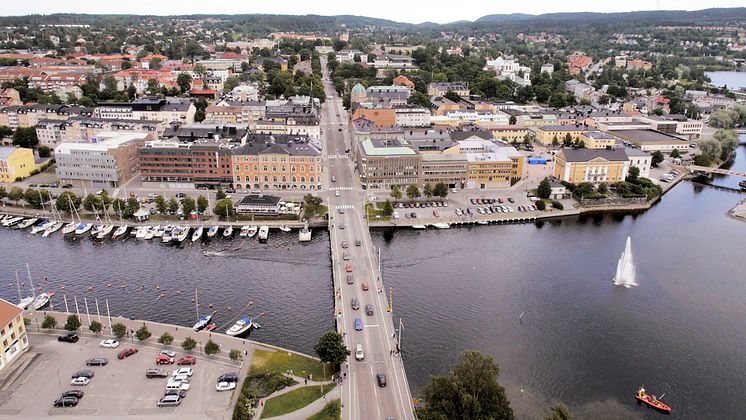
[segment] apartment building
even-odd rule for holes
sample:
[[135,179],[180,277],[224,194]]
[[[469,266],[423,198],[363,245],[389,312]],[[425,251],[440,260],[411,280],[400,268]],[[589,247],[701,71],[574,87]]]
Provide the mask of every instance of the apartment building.
[[179,141],[175,138],[167,140],[148,141],[139,151],[141,178],[143,182],[163,182],[190,183],[196,186],[211,186],[230,185],[233,181],[231,161],[232,150],[239,146],[237,143],[232,143],[227,140],[203,139],[188,143]]
[[36,166],[32,149],[16,147],[0,147],[0,183],[6,183],[13,182],[18,178],[22,179],[28,177],[33,170],[36,169]]
[[356,158],[363,188],[382,189],[388,189],[395,185],[402,186],[419,183],[422,166],[422,158],[421,154],[410,148],[403,145],[401,141],[395,138],[390,140],[380,139],[369,139],[362,141],[356,151]]
[[557,154],[553,171],[553,175],[560,180],[577,184],[587,182],[595,184],[605,183],[609,184],[623,181],[627,177],[630,161],[623,148],[607,149],[584,149],[563,149]]
[[578,137],[580,141],[582,141],[585,147],[591,149],[605,149],[615,147],[618,142],[621,143],[619,139],[608,133],[593,130],[595,131],[590,131],[582,132]]
[[536,127],[535,137],[538,142],[544,145],[552,145],[555,138],[557,139],[560,144],[564,141],[568,134],[569,134],[573,142],[577,141],[586,129],[584,127],[576,126],[551,125],[547,126]]
[[0,299],[0,370],[4,370],[16,360],[24,352],[28,350],[29,344],[25,325],[22,314],[22,309],[15,305],[10,303],[4,299]]
[[461,97],[467,97],[470,95],[470,91],[466,83],[462,82],[433,82],[427,85],[427,92],[429,96],[433,97],[437,97],[444,96],[447,92],[452,92],[456,94]]

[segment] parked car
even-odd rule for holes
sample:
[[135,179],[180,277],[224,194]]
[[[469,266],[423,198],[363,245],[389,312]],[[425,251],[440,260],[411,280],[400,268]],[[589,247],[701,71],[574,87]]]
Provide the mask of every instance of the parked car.
[[119,346],[119,342],[116,340],[111,339],[107,339],[100,342],[99,346],[101,347],[108,348],[115,348]]
[[85,369],[87,370],[82,370],[78,371],[72,375],[72,379],[81,377],[90,378],[94,377],[95,373],[91,370]]
[[58,336],[58,341],[61,342],[75,343],[80,340],[79,339],[78,334],[74,333],[71,332],[63,336]]
[[86,363],[87,366],[104,366],[108,364],[108,359],[104,358],[93,358],[87,360]]
[[123,350],[118,353],[118,359],[123,359],[128,357],[138,352],[138,348],[132,347],[134,348],[128,348]]
[[514,203],[515,201],[513,198],[509,197],[506,199],[510,202],[508,203]]
[[179,365],[195,365],[196,363],[196,358],[193,356],[186,356],[179,359],[176,364]]
[[163,378],[167,377],[167,374],[164,369],[160,368],[151,368],[146,371],[146,377],[149,378]]
[[56,407],[72,407],[77,405],[79,401],[78,398],[72,397],[74,396],[70,396],[68,397],[61,397],[54,401],[53,405]]
[[182,398],[178,395],[166,395],[157,402],[157,406],[160,407],[172,407],[180,405],[181,399]]
[[193,369],[191,368],[183,367],[185,368],[180,368],[172,372],[172,376],[185,375],[189,377],[193,376]]
[[73,397],[78,399],[82,399],[84,396],[84,392],[81,390],[69,390],[65,392],[64,392],[61,397]]
[[160,354],[156,357],[155,362],[157,365],[168,364],[172,364],[174,363],[174,359],[173,357],[169,357],[165,355]]
[[223,374],[218,378],[217,382],[237,382],[238,380],[238,373],[236,372],[228,372],[224,374]]
[[180,374],[180,375],[171,376],[173,377],[169,380],[172,382],[187,383],[191,382],[189,376],[184,374]]
[[69,183],[64,183],[66,184],[62,184],[61,188],[65,189],[69,189],[73,188],[73,185]]
[[176,390],[172,389],[170,390],[166,390],[163,397],[171,395],[176,395],[183,399],[187,396],[187,392],[183,390]]
[[76,377],[71,380],[70,385],[75,386],[86,386],[90,383],[90,379],[86,377]]
[[177,355],[176,354],[174,351],[170,350],[161,350],[159,354],[162,355],[169,356],[167,357],[173,358]]
[[232,390],[236,388],[236,382],[218,382],[216,385],[216,389],[218,392]]

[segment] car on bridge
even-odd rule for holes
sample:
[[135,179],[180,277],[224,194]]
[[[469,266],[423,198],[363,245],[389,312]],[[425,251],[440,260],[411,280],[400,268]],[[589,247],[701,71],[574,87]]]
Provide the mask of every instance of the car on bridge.
[[352,298],[351,302],[351,306],[353,310],[359,310],[359,302],[357,298]]
[[345,268],[346,272],[352,272],[352,263],[348,261],[347,263],[346,261]]
[[346,280],[347,284],[351,285],[354,284],[354,279],[352,275],[350,274],[348,274]]
[[365,307],[365,309],[366,315],[371,316],[373,315],[374,311],[373,305],[371,304],[367,304]]
[[343,259],[346,261],[350,259],[350,257],[349,253],[345,252],[343,254]]
[[369,286],[367,282],[363,282],[362,285],[362,289],[363,291],[367,291],[369,290]]
[[361,331],[363,328],[362,321],[360,317],[356,317],[354,321],[355,330],[357,331]]

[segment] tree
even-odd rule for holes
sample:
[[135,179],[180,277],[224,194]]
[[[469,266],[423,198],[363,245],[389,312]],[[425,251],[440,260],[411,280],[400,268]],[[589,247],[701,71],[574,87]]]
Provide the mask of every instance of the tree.
[[10,127],[2,125],[1,127],[0,125],[0,139],[3,138],[5,138],[10,136],[13,134],[13,130]]
[[167,203],[165,199],[162,195],[157,195],[155,198],[155,205],[156,209],[159,213],[163,214],[166,212],[167,208]]
[[38,139],[35,126],[29,127],[18,127],[13,135],[13,145],[25,148],[34,148],[38,143]]
[[157,79],[149,79],[147,82],[147,87],[146,89],[149,94],[153,95],[160,91],[160,85]]
[[50,157],[51,155],[51,149],[46,146],[42,145],[37,148],[37,151],[39,155],[39,157],[43,158]]
[[559,144],[559,140],[556,134],[553,137],[552,142],[552,146],[557,147]]
[[510,115],[509,120],[509,125],[516,125],[517,121],[517,119],[515,115]]
[[206,197],[201,195],[197,197],[197,210],[200,214],[204,214],[207,211],[209,203]]
[[172,344],[174,337],[169,334],[168,332],[164,332],[158,339],[158,343],[168,346]]
[[4,200],[7,196],[7,192],[5,188],[6,187],[0,186],[0,202],[4,201]]
[[569,132],[567,133],[566,133],[563,144],[565,145],[563,146],[572,146],[573,142],[573,140],[572,136]]
[[437,183],[434,188],[433,193],[436,196],[443,198],[447,197],[447,196],[449,192],[448,186],[444,183]]
[[499,367],[490,356],[484,355],[477,351],[464,351],[461,355],[448,374],[444,376],[431,376],[430,382],[424,389],[423,393],[428,404],[422,411],[427,418],[440,419],[461,419],[465,420],[498,419],[512,420],[514,416],[503,387],[498,384]]
[[214,342],[210,339],[211,340],[208,340],[204,347],[204,350],[205,354],[210,355],[210,356],[220,352],[220,347]]
[[185,197],[183,200],[182,205],[184,217],[187,217],[190,213],[194,211],[196,207],[195,201],[193,198],[189,197]]
[[423,193],[427,198],[432,197],[433,193],[433,188],[431,184],[427,182],[423,188]]
[[42,325],[41,323],[41,328],[48,329],[52,329],[56,327],[57,325],[57,321],[55,317],[50,315],[46,315],[43,320]]
[[415,199],[419,197],[420,197],[420,191],[416,184],[412,184],[407,186],[406,193],[408,198],[411,199]]
[[322,362],[329,363],[335,366],[337,366],[344,362],[350,354],[343,341],[341,334],[335,331],[329,331],[320,336],[318,343],[314,346],[314,350]]
[[556,405],[551,408],[549,416],[546,417],[546,420],[571,420],[572,418],[569,409],[565,405],[560,403]]
[[103,202],[100,196],[92,193],[90,193],[83,199],[83,206],[87,211],[91,212],[95,211],[98,212],[102,212],[103,208]]
[[160,58],[156,57],[154,58],[152,58],[149,63],[149,69],[154,70],[158,70],[161,68],[161,64],[162,62]]
[[627,182],[634,183],[636,182],[638,178],[640,173],[640,169],[639,168],[635,166],[631,166],[628,171],[628,173],[626,179]]
[[122,339],[126,334],[127,332],[127,328],[124,324],[120,323],[116,323],[111,326],[112,331],[114,336],[118,339]]
[[135,337],[141,342],[145,341],[146,340],[152,336],[151,332],[150,332],[146,326],[147,325],[144,325],[138,329],[135,333]]
[[57,210],[60,211],[71,212],[73,208],[80,208],[81,202],[82,202],[81,198],[74,193],[69,191],[65,191],[59,195],[56,201],[55,205]]
[[66,330],[72,332],[76,331],[81,327],[81,323],[79,318],[76,314],[72,314],[67,317],[67,319],[64,328]]
[[384,216],[390,216],[394,213],[394,209],[393,205],[389,199],[387,199],[384,203],[382,211]]
[[182,94],[190,90],[192,82],[192,78],[189,74],[185,73],[182,73],[177,76],[176,82]]
[[227,195],[222,188],[218,188],[217,192],[216,193],[216,200],[221,200],[226,198],[227,196]]
[[734,130],[726,130],[720,129],[713,135],[713,139],[719,142],[721,147],[720,160],[725,161],[729,159],[737,147],[739,146],[740,142],[738,137],[738,133]]
[[538,200],[540,201],[536,201],[535,204],[536,208],[540,211],[544,211],[546,208],[546,202],[542,200]]
[[551,184],[548,178],[544,178],[540,183],[537,189],[537,193],[538,197],[544,199],[548,199],[551,195]]
[[219,200],[213,210],[216,215],[223,217],[228,217],[235,216],[236,212],[235,208],[231,199],[225,198],[226,199]]
[[89,330],[94,333],[97,334],[99,334],[100,333],[102,329],[102,325],[99,321],[93,320],[92,320],[89,326]]
[[552,202],[552,207],[559,210],[563,210],[564,208],[563,204],[560,201],[554,200]]
[[600,183],[597,189],[597,192],[600,194],[607,194],[608,192],[608,185],[605,183]]
[[29,187],[24,193],[24,200],[32,206],[33,208],[40,209],[42,208],[44,203],[51,201],[51,196],[48,190],[36,190]]
[[402,198],[402,193],[399,187],[395,185],[394,184],[391,188],[390,194],[393,199],[394,197],[394,200],[398,200]]
[[722,151],[721,143],[714,139],[703,140],[699,142],[699,147],[703,155],[707,157],[711,161],[715,161],[721,157]]
[[25,194],[23,189],[21,187],[15,186],[11,188],[11,189],[8,193],[8,198],[13,201],[15,201],[17,205],[18,204],[20,200],[24,198]]
[[412,105],[416,105],[420,106],[429,110],[432,106],[429,96],[421,92],[415,91],[411,95],[408,99],[408,104]]
[[681,156],[681,155],[677,149],[673,149],[670,154],[671,158],[680,158]]
[[664,158],[663,154],[659,151],[656,151],[652,153],[651,167],[658,167],[658,166],[662,161],[663,163]]
[[231,349],[229,353],[229,357],[232,361],[236,362],[242,359],[242,353],[240,350],[236,349]]
[[704,166],[706,167],[711,165],[711,163],[710,159],[705,156],[701,154],[694,156],[693,161],[694,164],[700,166]]
[[241,79],[237,76],[229,76],[224,82],[224,92],[229,92],[233,90],[233,89],[241,84]]
[[177,213],[179,208],[179,204],[175,197],[172,197],[168,202],[168,212],[171,214],[175,214]]
[[185,351],[190,352],[196,347],[197,343],[194,339],[190,337],[186,337],[182,343],[182,347]]

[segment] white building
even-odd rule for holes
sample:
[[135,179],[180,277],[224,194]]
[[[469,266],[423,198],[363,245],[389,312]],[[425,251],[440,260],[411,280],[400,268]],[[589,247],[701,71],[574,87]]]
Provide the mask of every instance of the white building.
[[401,127],[429,127],[431,124],[431,114],[428,109],[420,107],[397,107],[395,110],[395,124]]
[[639,177],[650,178],[650,169],[652,165],[652,155],[635,148],[625,148],[625,152],[627,155],[630,163],[630,167],[632,166],[636,167],[640,170]]

